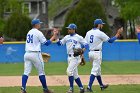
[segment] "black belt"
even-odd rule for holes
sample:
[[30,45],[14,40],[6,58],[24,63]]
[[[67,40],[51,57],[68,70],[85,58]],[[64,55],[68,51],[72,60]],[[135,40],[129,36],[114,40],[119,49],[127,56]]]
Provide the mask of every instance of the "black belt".
[[96,51],[101,51],[99,50],[93,50]]
[[30,53],[31,52],[42,52],[40,51],[25,51]]

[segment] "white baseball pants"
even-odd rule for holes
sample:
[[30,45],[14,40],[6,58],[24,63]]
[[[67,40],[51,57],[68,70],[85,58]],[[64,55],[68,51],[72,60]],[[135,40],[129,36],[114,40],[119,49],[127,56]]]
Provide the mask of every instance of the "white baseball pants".
[[102,55],[102,51],[90,51],[89,54],[89,58],[91,63],[92,61],[92,65],[91,74],[92,74],[96,76],[102,75],[101,74],[101,69]]
[[81,61],[81,57],[80,56],[76,57],[73,56],[69,57],[68,58],[68,64],[67,71],[66,71],[68,76],[74,76],[74,79],[77,79],[79,77],[78,72],[78,66]]
[[30,73],[32,69],[32,65],[37,69],[39,77],[41,75],[45,75],[44,68],[44,64],[43,59],[41,53],[42,52],[26,52],[24,56],[24,75],[27,75],[27,77]]

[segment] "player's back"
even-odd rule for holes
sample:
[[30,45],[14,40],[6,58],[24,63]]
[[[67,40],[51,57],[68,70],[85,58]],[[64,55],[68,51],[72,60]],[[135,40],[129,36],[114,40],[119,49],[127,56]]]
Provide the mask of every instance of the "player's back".
[[90,29],[92,30],[88,31],[85,38],[87,42],[89,45],[89,49],[91,50],[102,49],[102,44],[103,42],[108,40],[109,38],[106,34],[98,29],[94,28],[96,29]]
[[26,42],[25,51],[41,51],[41,43],[39,39],[40,36],[39,36],[41,32],[37,29],[34,28],[30,30],[27,34],[26,38]]

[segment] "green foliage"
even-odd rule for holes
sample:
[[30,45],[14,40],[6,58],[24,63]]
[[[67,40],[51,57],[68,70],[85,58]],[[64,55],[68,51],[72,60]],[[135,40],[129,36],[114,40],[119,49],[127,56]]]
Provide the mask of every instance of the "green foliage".
[[5,20],[3,19],[4,17],[3,13],[4,15],[4,6],[6,6],[7,2],[7,0],[0,0],[0,38],[3,34],[3,31],[5,23]]
[[[27,17],[24,17],[24,15],[28,14],[28,12],[26,12],[26,7],[25,6],[24,13],[22,12],[24,10],[22,9],[23,0],[20,0],[20,1],[19,0],[0,0],[0,36],[2,36],[4,34],[10,37],[12,37],[17,39],[19,39],[19,36],[22,36],[19,32],[20,35],[18,35],[18,34],[13,32],[14,31],[18,29],[21,29],[17,27],[18,24],[16,24],[14,22],[17,21],[17,23],[20,23],[18,22],[19,19],[21,21],[23,20],[23,24],[25,21],[28,21]],[[12,14],[8,16],[11,16],[8,20],[14,21],[13,22],[10,22],[8,21],[8,22],[6,22],[7,20],[4,19],[4,12],[5,10],[11,10]],[[25,30],[28,29],[28,26],[26,26],[27,28]],[[15,36],[13,34],[18,35],[18,36]],[[20,16],[21,16],[21,18],[23,18],[23,19],[20,19]],[[14,29],[14,27],[16,28],[17,27],[17,29]],[[10,29],[6,27],[10,27]],[[14,23],[13,26],[12,23]],[[11,30],[14,30],[11,32]],[[23,39],[23,37],[20,38]],[[28,31],[26,31],[24,33]],[[25,36],[25,35],[22,35]],[[15,18],[13,19],[13,18]],[[15,26],[16,25],[16,27]],[[7,26],[5,27],[5,26]],[[16,17],[17,17],[17,18]],[[28,23],[28,22],[27,22]],[[22,29],[22,28],[21,28]],[[24,29],[23,29],[24,30]],[[5,30],[5,31],[4,31]],[[12,35],[11,35],[12,34]]]
[[[129,22],[130,27],[129,25],[130,29],[130,33],[129,37],[132,39],[132,38],[136,38],[135,31],[135,24],[140,22],[139,21],[140,20],[137,20],[140,15],[140,10],[139,12],[140,6],[140,1],[138,0],[115,0],[117,6],[119,7],[120,11],[120,15],[126,22],[126,24],[129,24],[127,22]],[[135,21],[136,19],[137,21]],[[127,31],[129,31],[128,29]]]
[[7,21],[5,25],[4,32],[3,31],[4,35],[5,35],[11,38],[13,38],[17,40],[25,40],[27,32],[31,29],[31,22],[30,18],[25,15],[16,13],[13,13]]
[[5,25],[5,21],[2,19],[0,19],[0,38],[3,34],[4,27]]
[[[72,8],[70,12],[69,12],[67,17],[66,20],[65,25],[64,25],[62,34],[66,35],[67,33],[66,29],[64,28],[67,26],[69,25],[67,24],[74,23],[76,24],[78,28],[77,30],[78,34],[83,35],[81,36],[85,36],[86,32],[92,28],[93,28],[93,21],[97,18],[101,18],[106,24],[107,22],[106,21],[106,17],[102,7],[100,3],[96,0],[80,0],[80,1],[76,7]],[[109,34],[109,29],[107,23],[106,25],[103,30],[107,33]]]
[[[8,10],[12,10],[12,13],[18,12],[16,13],[22,13],[23,7],[22,8],[23,0],[0,0],[0,18],[3,18],[4,16],[4,11]],[[24,10],[25,10],[25,9],[24,8]]]
[[0,19],[3,18],[4,11],[4,7],[5,7],[8,1],[9,0],[0,0]]
[[65,7],[69,6],[72,0],[52,0],[49,2],[48,11],[49,19],[53,19],[54,16],[59,12],[61,11],[59,10],[63,10]]
[[126,0],[128,1],[117,0],[117,1],[121,7],[121,12],[120,12],[122,17],[126,20],[131,20],[136,19],[139,15],[140,17],[140,13],[139,8],[140,10],[140,4],[139,0]]

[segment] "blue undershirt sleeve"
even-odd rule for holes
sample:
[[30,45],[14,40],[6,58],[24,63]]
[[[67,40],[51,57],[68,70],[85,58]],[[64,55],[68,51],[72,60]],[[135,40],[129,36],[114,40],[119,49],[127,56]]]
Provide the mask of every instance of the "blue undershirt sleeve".
[[44,45],[48,46],[49,45],[52,43],[50,40],[47,40],[47,41]]
[[88,44],[84,45],[82,43],[81,48],[89,49],[89,45]]
[[87,44],[83,47],[85,47],[85,49],[89,49],[89,45]]
[[60,39],[57,43],[58,46],[61,46],[62,45],[60,41]]
[[117,38],[116,36],[113,37],[108,40],[109,43],[113,43]]

